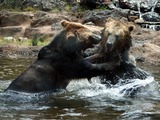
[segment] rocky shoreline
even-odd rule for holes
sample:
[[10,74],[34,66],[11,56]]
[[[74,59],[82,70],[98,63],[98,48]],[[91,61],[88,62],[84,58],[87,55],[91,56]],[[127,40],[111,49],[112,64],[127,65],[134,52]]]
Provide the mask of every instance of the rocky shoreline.
[[[0,37],[3,38],[7,36],[8,37],[12,37],[17,40],[17,39],[22,38],[33,39],[34,35],[43,36],[44,39],[48,38],[51,39],[58,31],[62,29],[60,22],[62,20],[68,20],[76,22],[80,22],[86,24],[93,29],[100,33],[100,30],[102,30],[106,19],[109,17],[114,17],[112,18],[118,19],[122,17],[124,17],[130,21],[134,24],[136,29],[134,30],[132,34],[133,42],[133,46],[131,50],[131,54],[133,54],[138,62],[143,62],[141,63],[147,64],[160,65],[160,31],[151,30],[151,29],[142,28],[139,23],[138,18],[135,13],[133,16],[133,8],[128,8],[132,10],[130,10],[126,9],[112,8],[114,9],[100,10],[102,9],[96,10],[87,10],[79,12],[68,11],[50,12],[39,11],[33,12],[10,12],[3,10],[0,11]],[[6,45],[1,45],[0,48],[0,56],[15,57],[36,57],[41,47],[37,46],[32,46],[28,47],[24,46]],[[156,11],[159,11],[159,1],[156,7]],[[159,18],[158,18],[153,17],[157,20],[159,20]],[[111,5],[108,1],[107,5]],[[129,10],[130,12],[132,11],[132,15],[131,13],[129,15]],[[127,6],[127,3],[123,4]],[[146,9],[148,8],[142,8],[144,9],[142,10]],[[130,5],[130,7],[134,7]],[[136,10],[135,8],[134,11]]]
[[[154,31],[147,29],[141,29],[140,27],[139,31],[137,31],[135,30],[132,35],[133,41],[133,46],[131,49],[131,54],[135,57],[137,62],[142,62],[140,63],[147,64],[160,65],[160,31]],[[41,48],[40,46],[30,46],[28,47],[24,46],[6,45],[1,45],[0,48],[0,56],[13,57],[19,58],[24,57],[34,57],[36,58],[38,53]]]

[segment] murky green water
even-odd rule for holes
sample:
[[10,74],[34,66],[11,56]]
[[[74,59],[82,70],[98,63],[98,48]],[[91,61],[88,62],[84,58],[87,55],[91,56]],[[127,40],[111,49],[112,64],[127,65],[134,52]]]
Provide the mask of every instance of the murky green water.
[[[67,88],[67,91],[62,91],[58,93],[47,93],[35,94],[19,93],[15,93],[11,92],[5,93],[3,91],[17,75],[18,75],[35,59],[11,59],[0,57],[0,110],[0,120],[14,120],[22,119],[33,120],[45,119],[68,120],[160,120],[160,84],[159,86],[160,78],[160,66],[140,66],[144,69],[152,73],[152,75],[145,80],[140,80],[136,79],[131,82],[124,84],[118,84],[107,89],[104,85],[100,84],[98,78],[94,78],[92,84],[89,84],[87,80],[77,81],[71,82]],[[129,96],[125,89],[134,89],[138,86],[143,88],[134,97]]]

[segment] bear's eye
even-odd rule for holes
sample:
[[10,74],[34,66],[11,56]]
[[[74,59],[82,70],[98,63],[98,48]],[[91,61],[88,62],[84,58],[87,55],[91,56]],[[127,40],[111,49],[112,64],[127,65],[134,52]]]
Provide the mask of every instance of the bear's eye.
[[109,33],[108,31],[108,35],[111,35],[110,31]]
[[77,30],[73,30],[73,33],[76,34],[78,33]]
[[115,35],[115,38],[118,39],[119,35]]

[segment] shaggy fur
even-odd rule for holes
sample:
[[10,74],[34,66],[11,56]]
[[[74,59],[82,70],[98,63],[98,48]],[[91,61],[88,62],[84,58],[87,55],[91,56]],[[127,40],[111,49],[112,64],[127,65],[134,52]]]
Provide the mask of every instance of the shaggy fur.
[[75,79],[85,78],[92,77],[104,74],[112,65],[109,66],[104,64],[92,64],[82,58],[81,53],[83,51],[87,48],[99,42],[101,38],[100,36],[96,35],[87,28],[81,24],[79,23],[72,22],[66,21],[62,21],[61,23],[64,28],[64,29],[57,34],[53,39],[49,45],[45,46],[40,50],[38,55],[38,59],[34,62],[23,72],[12,82],[6,90],[6,91],[10,90],[26,92],[30,93],[34,93],[52,91],[56,91],[60,89],[65,89],[68,84],[69,84],[70,80]]
[[102,41],[97,45],[93,48],[87,49],[84,53],[85,59],[93,63],[102,63],[106,62],[109,63],[114,61],[118,59],[121,61],[119,66],[118,66],[114,69],[101,77],[101,81],[102,83],[106,83],[109,79],[113,84],[117,83],[120,78],[122,79],[137,78],[144,79],[146,78],[148,74],[144,71],[137,67],[136,66],[134,57],[129,54],[130,47],[132,46],[131,32],[134,28],[134,26],[123,19],[117,20],[115,20],[111,18],[109,18],[106,23],[103,31],[102,32]]

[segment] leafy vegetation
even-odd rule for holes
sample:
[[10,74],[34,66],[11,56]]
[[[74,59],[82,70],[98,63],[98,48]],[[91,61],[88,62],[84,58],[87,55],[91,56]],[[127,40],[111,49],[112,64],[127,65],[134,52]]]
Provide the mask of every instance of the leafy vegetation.
[[31,7],[33,6],[27,6],[25,7],[24,7],[23,11],[34,11],[32,12],[39,10],[36,8]]
[[69,12],[71,8],[69,7],[71,7],[68,3],[65,7],[65,9],[68,13]]
[[47,45],[50,41],[50,39],[49,38],[43,39],[42,35],[41,37],[35,36],[37,37],[33,37],[33,39],[20,40],[18,39],[10,39],[0,38],[0,45],[5,45],[6,44],[13,45],[28,46],[43,46]]

